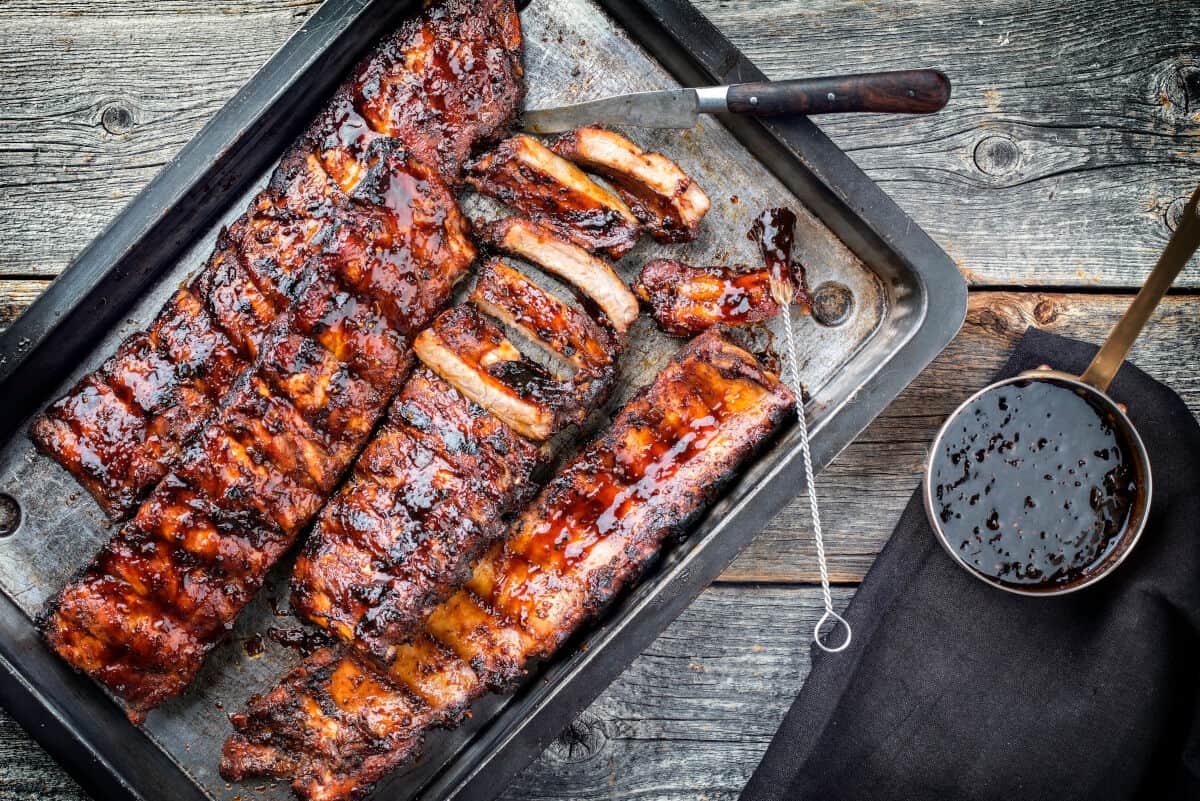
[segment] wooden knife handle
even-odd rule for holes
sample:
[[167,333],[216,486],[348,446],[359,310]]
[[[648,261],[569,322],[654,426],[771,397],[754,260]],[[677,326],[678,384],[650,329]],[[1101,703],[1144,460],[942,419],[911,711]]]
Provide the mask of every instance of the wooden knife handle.
[[922,69],[730,85],[726,98],[729,112],[760,116],[860,112],[907,113],[928,113],[940,110],[949,100],[951,91],[950,82],[943,72],[931,69]]

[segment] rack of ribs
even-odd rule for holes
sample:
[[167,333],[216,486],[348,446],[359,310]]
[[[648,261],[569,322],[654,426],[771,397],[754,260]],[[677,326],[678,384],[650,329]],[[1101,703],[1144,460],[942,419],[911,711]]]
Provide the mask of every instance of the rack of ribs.
[[235,731],[224,746],[220,772],[231,781],[259,775],[290,779],[295,792],[305,800],[359,798],[379,779],[417,754],[427,731],[457,724],[472,702],[488,692],[507,689],[520,681],[530,660],[550,655],[589,619],[597,615],[650,565],[668,537],[684,534],[746,460],[794,413],[794,395],[749,355],[711,330],[684,346],[658,378],[620,412],[609,429],[571,461],[517,517],[504,543],[496,543],[479,559],[465,585],[432,611],[418,636],[393,650],[391,662],[382,669],[355,649],[335,646],[318,650],[232,718]]
[[[298,559],[293,576],[292,606],[307,619],[381,664],[389,664],[424,622],[428,613],[466,580],[471,562],[504,532],[503,518],[527,498],[533,472],[549,453],[535,444],[511,420],[515,395],[502,390],[481,394],[473,380],[501,361],[542,369],[520,352],[480,310],[521,330],[576,372],[562,380],[543,373],[542,379],[558,393],[518,399],[528,408],[546,411],[547,427],[539,433],[550,436],[595,408],[606,397],[615,379],[615,360],[625,343],[583,312],[554,297],[509,265],[492,259],[482,270],[469,306],[456,307],[441,315],[430,330],[439,331],[440,350],[420,354],[427,364],[414,374],[392,407],[384,427],[359,458],[351,478],[325,510]],[[465,375],[447,367],[465,363],[472,367]]]
[[[113,520],[125,519],[179,460],[187,442],[201,431],[240,378],[249,372],[274,321],[288,310],[311,280],[323,254],[341,246],[340,240],[363,219],[386,211],[403,219],[405,198],[391,199],[385,172],[395,161],[419,160],[454,184],[472,148],[500,136],[515,116],[523,90],[519,21],[512,0],[445,0],[404,24],[370,53],[281,161],[268,185],[221,235],[212,256],[196,278],[175,293],[148,328],[129,337],[114,354],[35,421],[30,434],[39,448],[71,472]],[[389,323],[398,331],[416,332],[429,321],[411,313],[413,282],[397,275],[387,298],[365,291],[367,301],[388,300]],[[444,295],[437,286],[421,286],[439,301]],[[441,274],[447,281],[455,278],[453,265]]]
[[[135,722],[160,702],[183,691],[277,560],[320,509],[401,386],[412,364],[411,337],[433,319],[476,256],[448,182],[473,144],[492,136],[515,115],[520,89],[520,39],[512,0],[447,0],[406,24],[363,62],[329,109],[284,160],[247,215],[223,234],[214,258],[189,288],[179,293],[147,333],[130,339],[106,366],[86,379],[34,426],[35,439],[88,481],[110,511],[126,510],[153,485],[142,506],[84,570],[46,606],[39,621],[45,639],[60,656],[119,695]],[[151,375],[166,405],[187,386],[197,395],[187,415],[156,416],[133,406]],[[455,79],[455,102],[429,104],[419,87]],[[139,357],[164,362],[151,374],[139,365]],[[145,446],[151,426],[161,447]]]

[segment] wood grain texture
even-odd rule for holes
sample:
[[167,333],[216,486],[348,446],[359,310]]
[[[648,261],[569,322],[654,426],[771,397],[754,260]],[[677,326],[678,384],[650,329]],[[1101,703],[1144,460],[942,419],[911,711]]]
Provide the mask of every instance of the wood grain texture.
[[[845,2],[841,0],[694,0],[728,37],[773,78],[936,66],[951,76],[955,91],[947,110],[930,117],[823,117],[818,123],[948,251],[976,288],[1044,287],[1059,292],[973,292],[967,327],[951,346],[820,478],[834,580],[853,585],[870,565],[916,485],[926,446],[943,416],[998,369],[1027,324],[1098,342],[1129,299],[1102,290],[1137,286],[1169,235],[1171,218],[1200,175],[1200,6],[1190,0],[1103,0],[1030,4],[1026,0]],[[0,279],[0,309],[0,326],[7,325],[314,10],[318,0],[6,0],[0,11]],[[508,791],[505,799],[734,799],[809,670],[808,633],[819,611],[815,558],[802,505],[795,501],[635,664]],[[1170,296],[1133,354],[1133,361],[1180,392],[1194,412],[1200,412],[1200,296]],[[0,712],[0,800],[86,799],[59,766]],[[1200,263],[1181,276],[1179,286],[1200,290]],[[839,606],[851,596],[848,587],[834,590]]]
[[[819,125],[945,248],[974,285],[1058,285],[1137,286],[1169,236],[1165,218],[1172,203],[1194,189],[1200,169],[1200,4],[1185,0],[1099,0],[1090,3],[987,0],[975,3],[903,0],[885,2],[697,0],[696,5],[753,61],[773,78],[921,67],[942,68],[953,82],[953,97],[944,112],[926,118],[845,116],[819,118]],[[1180,286],[1200,286],[1200,265],[1194,265],[1180,278]]]
[[125,2],[0,3],[0,138],[0,276],[56,275],[127,203],[273,53],[318,3],[252,2],[228,4]]

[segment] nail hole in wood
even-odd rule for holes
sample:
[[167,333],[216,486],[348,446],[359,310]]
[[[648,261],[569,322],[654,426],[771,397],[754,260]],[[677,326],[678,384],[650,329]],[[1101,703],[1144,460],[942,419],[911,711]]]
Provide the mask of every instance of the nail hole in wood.
[[978,142],[974,150],[974,160],[978,169],[986,175],[995,176],[1001,176],[1012,172],[1017,169],[1020,159],[1020,150],[1016,142],[1006,136],[996,135],[991,135],[985,137]]
[[126,133],[133,127],[134,120],[132,112],[124,106],[118,103],[113,103],[106,107],[101,114],[101,125],[111,134],[118,135]]
[[11,536],[18,530],[21,520],[21,507],[14,497],[4,493],[0,493],[0,538]]
[[854,305],[854,298],[850,289],[841,283],[833,282],[826,282],[817,287],[813,294],[813,305],[812,312],[814,320],[820,324],[829,327],[835,327],[841,325],[847,321],[851,315]]

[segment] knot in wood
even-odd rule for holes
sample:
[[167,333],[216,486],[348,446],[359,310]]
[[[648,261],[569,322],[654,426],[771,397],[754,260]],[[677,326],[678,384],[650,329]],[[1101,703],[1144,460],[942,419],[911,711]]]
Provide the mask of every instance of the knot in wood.
[[1054,322],[1058,318],[1059,310],[1057,305],[1052,299],[1043,299],[1036,304],[1033,310],[1033,314],[1034,318],[1039,325],[1048,325]]
[[134,126],[134,116],[131,110],[119,102],[114,102],[104,108],[101,114],[101,124],[110,134],[119,135],[126,133]]
[[579,763],[591,760],[605,748],[609,739],[606,725],[603,719],[586,709],[581,715],[564,729],[547,750],[546,754],[556,761],[562,763]]
[[1007,136],[999,135],[989,135],[979,141],[974,150],[974,160],[978,169],[985,174],[991,176],[1003,176],[1016,170],[1020,160],[1020,150],[1016,142]]
[[[1163,215],[1165,225],[1171,233],[1175,232],[1183,216],[1186,206],[1189,200],[1189,196],[1181,196],[1174,199],[1168,206]],[[1199,206],[1196,213],[1200,214],[1200,208]]]
[[1200,110],[1200,68],[1188,65],[1171,64],[1160,76],[1158,93],[1159,102],[1165,111],[1178,118],[1186,118],[1194,110]]

